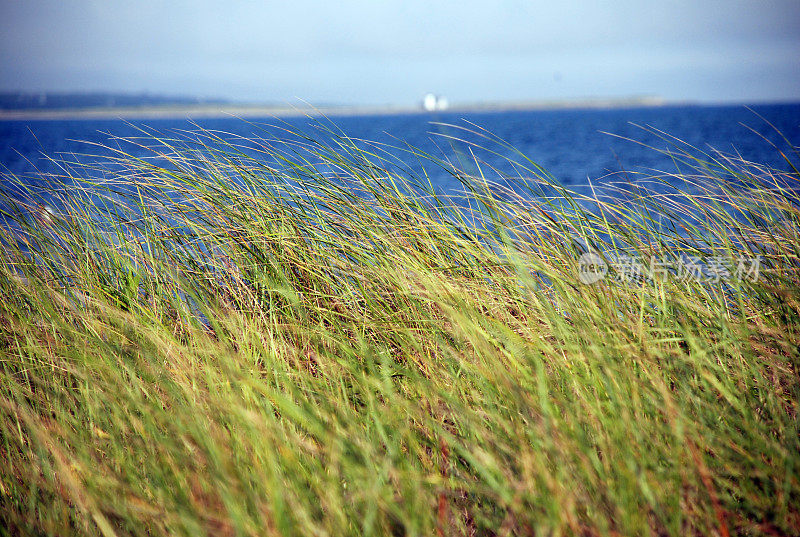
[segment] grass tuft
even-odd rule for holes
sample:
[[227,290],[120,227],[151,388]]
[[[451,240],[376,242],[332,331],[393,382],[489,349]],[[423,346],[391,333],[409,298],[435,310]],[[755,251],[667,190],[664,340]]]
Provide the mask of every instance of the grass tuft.
[[[298,132],[245,139],[205,130],[166,135],[152,131],[96,149],[99,156],[61,163],[62,174],[44,185],[6,177],[3,188],[0,266],[0,523],[8,534],[63,535],[771,535],[800,533],[800,236],[800,176],[717,153],[701,153],[662,133],[677,168],[629,183],[593,185],[592,195],[571,191],[507,144],[474,125],[452,127],[442,142],[462,144],[458,161],[349,138],[332,127],[317,137]],[[593,251],[609,272],[592,285],[581,283],[580,260]],[[425,172],[444,170],[464,186],[461,195],[438,193]],[[509,157],[509,178],[480,157],[482,150]]]

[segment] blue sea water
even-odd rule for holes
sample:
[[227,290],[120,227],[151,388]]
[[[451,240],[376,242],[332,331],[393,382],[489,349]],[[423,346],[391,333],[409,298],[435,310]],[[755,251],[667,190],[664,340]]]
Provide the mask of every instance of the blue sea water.
[[[605,109],[413,114],[335,117],[331,121],[349,137],[398,145],[408,144],[439,157],[461,160],[466,169],[473,153],[485,162],[484,171],[494,168],[511,175],[528,173],[513,168],[504,157],[522,158],[505,147],[494,145],[491,151],[482,151],[469,144],[487,145],[487,141],[473,132],[482,129],[500,138],[548,172],[564,186],[577,187],[608,177],[636,180],[638,173],[675,172],[675,161],[655,149],[667,149],[670,143],[652,130],[660,131],[704,151],[711,148],[780,169],[788,169],[788,165],[775,146],[787,154],[800,145],[800,103],[794,104],[743,106],[672,106],[652,108]],[[225,118],[190,121],[169,119],[138,120],[131,123],[116,120],[0,121],[0,166],[3,172],[29,179],[38,172],[58,172],[58,164],[44,157],[73,159],[73,154],[96,153],[97,148],[86,143],[114,144],[114,137],[140,136],[139,127],[146,126],[162,133],[201,128],[243,136],[281,137],[281,131],[267,125],[283,125],[325,137],[314,125],[331,126],[324,120],[263,118],[255,120]],[[434,166],[425,167],[436,189],[447,192],[461,188],[456,179]],[[418,159],[407,153],[394,151],[414,169],[419,169]]]

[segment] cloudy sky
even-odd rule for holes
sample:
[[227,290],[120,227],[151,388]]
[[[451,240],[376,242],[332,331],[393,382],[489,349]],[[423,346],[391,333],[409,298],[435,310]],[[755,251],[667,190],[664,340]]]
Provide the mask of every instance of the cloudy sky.
[[182,0],[0,0],[0,91],[109,91],[142,92],[289,103],[302,99],[314,103],[411,104],[427,91],[442,93],[455,102],[554,99],[651,95],[677,100],[728,101],[800,100],[800,0],[561,0],[557,1],[487,0],[294,0],[281,2]]

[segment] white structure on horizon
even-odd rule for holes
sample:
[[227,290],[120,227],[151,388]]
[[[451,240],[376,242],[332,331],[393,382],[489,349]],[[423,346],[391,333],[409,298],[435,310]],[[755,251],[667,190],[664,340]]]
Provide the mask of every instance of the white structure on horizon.
[[446,110],[449,105],[447,98],[443,96],[438,96],[432,93],[427,93],[423,98],[422,103],[422,107],[427,111],[437,111]]

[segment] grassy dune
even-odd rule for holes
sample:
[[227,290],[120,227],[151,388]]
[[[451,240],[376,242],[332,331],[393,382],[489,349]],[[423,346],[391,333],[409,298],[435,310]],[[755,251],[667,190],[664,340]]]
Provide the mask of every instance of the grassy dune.
[[[63,165],[71,187],[60,190],[56,179],[45,202],[38,190],[3,204],[6,221],[0,254],[0,525],[8,535],[787,535],[800,533],[800,177],[718,154],[703,154],[672,141],[676,172],[613,196],[570,193],[522,155],[513,156],[527,192],[503,189],[497,173],[478,158],[462,165],[412,151],[430,169],[443,166],[465,186],[461,198],[436,195],[424,176],[398,165],[380,144],[357,143],[334,131],[316,139],[288,132],[285,140],[237,139],[211,132],[162,137],[148,131],[141,138],[114,145],[123,149],[87,166]],[[731,269],[725,277],[689,277],[681,271],[626,279],[614,256],[647,260],[682,254],[721,261]],[[591,247],[610,267],[606,277],[590,286],[579,282],[579,257]],[[483,137],[484,146],[511,155],[512,148],[475,127],[471,137]],[[759,275],[735,271],[738,262],[760,259]],[[133,156],[126,143],[150,147],[152,159]]]

